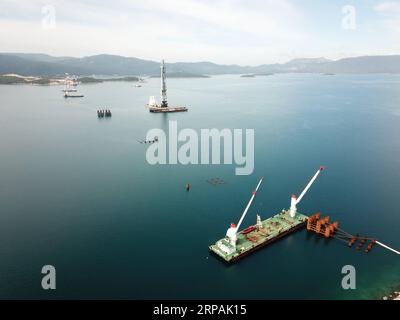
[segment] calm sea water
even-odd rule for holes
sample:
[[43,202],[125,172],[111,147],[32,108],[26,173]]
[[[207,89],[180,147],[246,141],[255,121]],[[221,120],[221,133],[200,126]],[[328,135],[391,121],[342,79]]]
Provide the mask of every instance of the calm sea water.
[[[400,215],[398,203],[400,188],[400,76],[386,75],[329,76],[315,75],[276,75],[245,79],[238,76],[220,76],[207,79],[168,79],[170,103],[190,106],[189,112],[178,114],[150,114],[144,107],[149,95],[159,95],[159,79],[152,79],[141,88],[136,88],[130,83],[108,83],[80,86],[79,90],[86,98],[63,100],[60,87],[34,86],[0,86],[0,298],[241,298],[269,299],[280,298],[331,299],[378,298],[400,283],[400,257],[376,246],[368,255],[349,248],[337,240],[326,241],[303,230],[287,237],[231,266],[226,266],[208,253],[208,246],[224,235],[230,222],[238,220],[260,175],[266,178],[243,225],[253,224],[257,213],[265,218],[289,206],[290,194],[299,193],[321,163],[327,167],[299,206],[299,211],[309,214],[319,211],[339,221],[342,228],[350,232],[367,234],[395,247],[400,248]],[[168,165],[151,167],[145,160],[146,146],[136,141],[144,139],[149,128],[168,129],[168,120],[177,120],[179,128],[250,128],[255,130],[255,172],[249,176],[234,176],[234,165],[194,166]],[[55,265],[57,272],[57,290],[49,292],[41,289],[41,267],[47,264]],[[341,267],[350,264],[357,269],[357,290],[341,290]],[[112,119],[97,120],[96,109],[109,106],[113,113]],[[212,186],[205,181],[216,176],[224,180],[226,185]],[[189,193],[183,188],[188,181],[193,186]]]

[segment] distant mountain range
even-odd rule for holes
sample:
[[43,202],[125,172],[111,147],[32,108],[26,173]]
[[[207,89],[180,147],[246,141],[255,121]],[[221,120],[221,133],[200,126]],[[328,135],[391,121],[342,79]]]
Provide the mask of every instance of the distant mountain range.
[[[0,53],[0,74],[12,73],[29,76],[59,76],[68,73],[80,76],[97,75],[120,76],[141,75],[158,76],[160,68],[160,62],[106,54],[90,56],[81,58],[65,57],[56,57],[44,54],[16,53]],[[357,74],[366,73],[400,73],[400,55],[392,55],[388,56],[366,56],[342,59],[334,61],[323,58],[315,58],[295,59],[283,64],[267,64],[256,66],[222,65],[209,62],[187,62],[167,63],[167,72],[176,76],[191,77],[206,75],[235,74],[254,74],[287,73],[353,73]]]

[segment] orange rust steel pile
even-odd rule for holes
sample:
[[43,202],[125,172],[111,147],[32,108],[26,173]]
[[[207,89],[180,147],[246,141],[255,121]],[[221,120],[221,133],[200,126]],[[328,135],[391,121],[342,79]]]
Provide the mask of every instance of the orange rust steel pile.
[[321,214],[320,213],[316,213],[308,218],[307,225],[307,230],[315,232],[315,233],[324,235],[327,238],[331,237],[338,230],[339,222],[329,223],[330,217],[328,216],[321,218]]
[[365,237],[359,236],[358,234],[354,236],[340,229],[338,222],[329,223],[330,217],[328,216],[322,218],[320,213],[316,213],[308,218],[307,223],[307,230],[322,235],[326,238],[330,238],[332,237],[347,243],[348,247],[351,247],[359,240],[356,250],[360,250],[369,240],[370,242],[364,251],[366,253],[368,253],[376,243],[376,239]]

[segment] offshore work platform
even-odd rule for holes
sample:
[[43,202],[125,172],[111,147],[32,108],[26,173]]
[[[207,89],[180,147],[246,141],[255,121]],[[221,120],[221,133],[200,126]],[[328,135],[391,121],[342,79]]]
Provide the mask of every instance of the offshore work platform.
[[155,113],[163,113],[180,112],[184,112],[189,110],[185,107],[181,106],[174,107],[170,107],[168,106],[167,97],[166,76],[166,69],[164,60],[162,60],[161,67],[161,104],[158,104],[156,100],[155,96],[151,96],[147,105],[147,108],[148,106],[150,112]]
[[290,208],[264,220],[257,214],[256,224],[239,231],[239,229],[264,179],[260,179],[237,225],[232,223],[226,233],[224,238],[209,246],[209,250],[227,263],[232,263],[245,256],[303,227],[307,226],[307,230],[323,236],[326,238],[334,238],[346,242],[349,247],[352,247],[357,240],[359,243],[355,249],[360,250],[367,241],[371,241],[364,250],[367,254],[375,244],[379,245],[399,255],[400,252],[372,238],[356,235],[352,235],[339,228],[339,222],[329,223],[330,217],[321,217],[320,212],[310,216],[309,217],[297,211],[297,206],[325,167],[321,166],[308,183],[298,198],[292,194]]

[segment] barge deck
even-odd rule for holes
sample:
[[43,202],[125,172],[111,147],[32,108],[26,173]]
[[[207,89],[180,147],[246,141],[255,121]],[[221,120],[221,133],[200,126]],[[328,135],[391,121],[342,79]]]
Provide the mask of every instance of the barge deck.
[[166,113],[181,112],[185,112],[189,110],[185,107],[149,107],[149,111],[153,113]]
[[[255,225],[249,227],[237,233],[236,251],[229,250],[231,245],[228,238],[220,239],[214,244],[209,246],[209,250],[227,263],[231,263],[267,245],[272,242],[289,234],[305,226],[308,218],[307,216],[297,212],[295,217],[291,218],[289,211],[283,211]],[[225,251],[221,249],[227,247]]]

